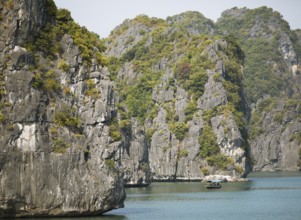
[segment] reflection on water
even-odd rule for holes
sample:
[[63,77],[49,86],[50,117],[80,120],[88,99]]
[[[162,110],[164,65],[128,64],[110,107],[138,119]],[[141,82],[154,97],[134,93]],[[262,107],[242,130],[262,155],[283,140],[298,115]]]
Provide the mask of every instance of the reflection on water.
[[248,178],[273,178],[290,177],[301,177],[301,172],[299,171],[285,172],[279,171],[275,171],[277,172],[253,172],[248,175]]
[[127,217],[123,215],[107,214],[106,215],[100,216],[82,217],[61,217],[43,218],[12,218],[6,219],[0,218],[2,220],[128,220],[128,218]]
[[[44,218],[15,218],[14,220],[127,220],[129,219],[125,216],[123,215],[109,214],[105,214],[107,215],[100,216],[82,217],[62,217]],[[8,219],[3,219],[4,220],[13,220],[13,217]],[[3,218],[0,218],[1,220]]]

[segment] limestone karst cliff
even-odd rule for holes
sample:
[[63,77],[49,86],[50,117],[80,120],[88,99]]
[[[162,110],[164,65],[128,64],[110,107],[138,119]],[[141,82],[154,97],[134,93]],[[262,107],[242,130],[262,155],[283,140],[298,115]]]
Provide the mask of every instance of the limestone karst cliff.
[[[221,174],[230,176],[237,179],[246,175],[250,169],[250,164],[248,152],[248,142],[245,135],[244,120],[244,113],[246,109],[241,79],[243,72],[243,53],[237,44],[229,38],[220,36],[206,35],[213,33],[213,23],[196,12],[188,12],[165,20],[140,16],[132,20],[127,20],[113,31],[106,44],[107,48],[106,54],[111,57],[109,64],[112,79],[116,81],[117,90],[119,94],[118,115],[123,138],[119,140],[123,145],[122,149],[121,163],[125,170],[125,180],[127,184],[149,184],[151,179],[159,181],[190,180],[201,180],[208,174]],[[189,20],[191,16],[195,19]]]
[[[113,82],[109,80],[108,71],[101,66],[105,62],[101,54],[101,44],[97,45],[98,37],[73,22],[67,10],[58,10],[51,0],[16,0],[14,1],[1,1],[0,8],[1,15],[0,32],[0,123],[0,217],[52,216],[95,215],[123,206],[125,196],[122,173],[112,158],[119,146],[111,141],[109,134],[109,123],[116,113],[116,95],[113,89]],[[91,45],[91,51],[85,51],[83,45],[87,47]],[[76,35],[80,35],[81,39],[76,39]]]
[[300,117],[301,101],[300,84],[301,80],[300,69],[300,58],[301,54],[300,39],[300,35],[298,38],[298,31],[292,31],[287,23],[280,14],[266,7],[262,7],[257,9],[252,10],[244,8],[241,9],[235,8],[225,11],[217,22],[218,31],[222,34],[228,34],[236,37],[246,56],[245,61],[245,76],[243,82],[248,104],[251,108],[251,117],[248,124],[248,131],[250,142],[250,147],[255,171],[294,170],[300,169],[301,151],[300,146],[301,124]]
[[300,81],[301,30],[292,31],[279,13],[265,7],[253,10],[235,8],[225,11],[216,23],[206,18],[198,12],[187,12],[169,17],[165,20],[141,15],[131,20],[126,20],[112,31],[107,39],[100,40],[97,35],[76,24],[66,9],[58,10],[52,0],[0,0],[0,17],[0,217],[97,215],[122,206],[125,198],[124,185],[143,186],[155,181],[201,180],[212,174],[220,174],[234,180],[244,177],[252,170],[299,170],[301,162]]
[[[264,6],[255,10],[234,8],[224,12],[216,24],[197,12],[188,12],[171,17],[165,20],[143,16],[139,16],[132,20],[127,20],[113,31],[107,41],[106,54],[111,57],[109,67],[112,79],[117,83],[117,90],[120,96],[118,108],[120,125],[122,136],[119,141],[123,144],[121,162],[125,168],[125,181],[130,184],[146,184],[152,180],[191,180],[200,179],[209,174],[219,174],[230,175],[238,178],[245,175],[252,169],[256,171],[295,170],[300,169],[300,85],[300,35],[298,31],[292,31],[280,14]],[[210,152],[218,153],[219,157],[204,153],[207,146]],[[214,152],[214,146],[218,146]]]

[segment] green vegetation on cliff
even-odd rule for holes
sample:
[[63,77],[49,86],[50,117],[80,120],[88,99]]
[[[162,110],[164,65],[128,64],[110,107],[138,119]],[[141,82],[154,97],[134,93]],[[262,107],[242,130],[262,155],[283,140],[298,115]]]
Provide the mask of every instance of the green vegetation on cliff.
[[[110,57],[108,67],[111,74],[111,79],[115,81],[118,92],[120,96],[118,108],[120,116],[119,129],[124,130],[120,127],[126,127],[130,130],[130,120],[136,117],[145,131],[147,142],[150,146],[154,136],[158,143],[158,136],[165,137],[164,131],[170,132],[172,136],[164,138],[167,142],[164,148],[165,153],[176,143],[185,144],[191,136],[190,128],[201,119],[201,109],[206,107],[199,104],[209,97],[204,98],[205,86],[210,80],[210,87],[222,86],[226,93],[227,98],[224,104],[217,103],[216,106],[203,115],[204,124],[195,139],[199,147],[199,152],[196,158],[206,161],[206,164],[216,169],[225,170],[229,167],[235,169],[233,159],[221,153],[220,147],[217,141],[217,137],[210,122],[212,117],[223,115],[226,121],[232,114],[239,128],[242,132],[245,126],[243,118],[245,107],[242,85],[244,53],[234,38],[214,35],[214,25],[210,20],[206,20],[200,13],[189,12],[178,16],[168,18],[166,21],[145,16],[139,16],[132,20],[127,20],[113,31],[107,40],[108,54],[116,54]],[[177,148],[177,163],[191,156],[185,146]],[[159,125],[153,122],[162,116],[162,112],[165,112],[165,120],[161,123],[167,125],[158,130]],[[244,169],[237,165],[238,173],[243,173]],[[225,134],[230,129],[225,126]],[[216,68],[221,68],[221,72],[217,72]],[[215,74],[212,83],[211,74]],[[132,134],[131,131],[124,134]],[[208,119],[205,119],[207,113]]]
[[47,6],[48,4],[47,10],[50,16],[53,16],[50,20],[42,29],[34,41],[27,42],[24,47],[30,51],[35,53],[38,52],[42,52],[44,56],[52,60],[53,60],[62,53],[62,46],[60,43],[60,41],[65,34],[70,35],[73,39],[75,45],[78,46],[81,52],[81,56],[86,64],[91,65],[93,57],[100,65],[107,65],[108,61],[106,57],[102,53],[105,49],[104,43],[100,40],[98,35],[89,31],[84,27],[80,26],[76,23],[72,19],[69,11],[65,9],[57,9],[55,5],[52,0],[47,0]]
[[170,16],[166,19],[169,25],[180,28],[181,29],[193,35],[200,34],[212,34],[214,31],[214,22],[209,19],[205,17],[200,13],[195,11],[187,11],[189,12],[182,13],[174,16]]
[[263,126],[265,118],[265,114],[271,114],[272,110],[280,108],[274,112],[273,121],[282,125],[284,123],[283,119],[287,110],[280,107],[282,105],[278,98],[288,99],[291,95],[300,100],[300,91],[298,95],[298,86],[295,82],[297,78],[293,79],[292,68],[296,63],[301,54],[300,45],[297,41],[297,37],[296,33],[291,31],[289,25],[278,12],[266,7],[261,7],[253,10],[233,8],[224,12],[216,25],[220,33],[235,37],[245,54],[244,65],[244,76],[242,79],[246,100],[250,106],[252,103],[254,108],[256,103],[256,108],[252,113],[249,122],[249,129],[248,134],[251,139],[258,137],[266,132]]
[[220,153],[220,148],[217,142],[216,137],[211,126],[205,125],[202,130],[202,132],[200,136],[199,137],[198,141],[200,145],[200,151],[199,155],[203,158],[206,158],[217,154]]
[[274,11],[270,8],[262,7],[253,10],[245,9],[240,9],[234,8],[224,12],[216,24],[219,32],[231,36],[235,36],[246,56],[244,66],[244,80],[243,78],[244,87],[247,97],[248,103],[256,103],[256,101],[266,95],[276,97],[280,95],[282,91],[286,91],[286,76],[276,71],[285,72],[287,67],[283,60],[283,56],[279,48],[279,44],[281,33],[285,33],[295,41],[296,36],[290,31],[288,23],[286,22],[278,12]]

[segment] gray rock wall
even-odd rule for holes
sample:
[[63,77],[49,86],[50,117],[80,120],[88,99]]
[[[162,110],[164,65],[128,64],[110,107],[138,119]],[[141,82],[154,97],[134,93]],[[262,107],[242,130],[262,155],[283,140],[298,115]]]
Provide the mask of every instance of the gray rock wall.
[[[221,82],[213,79],[218,75],[223,78],[225,75],[225,67],[221,58],[222,54],[221,48],[226,48],[228,44],[225,40],[217,40],[211,44],[204,50],[203,54],[211,60],[215,64],[214,69],[207,69],[208,80],[204,88],[204,93],[197,101],[198,109],[194,114],[193,118],[185,122],[186,118],[185,110],[191,100],[188,92],[175,78],[173,67],[182,55],[171,58],[164,57],[152,65],[152,70],[155,75],[159,70],[164,72],[159,82],[152,91],[152,98],[158,110],[153,119],[146,119],[144,124],[133,118],[131,118],[132,125],[131,134],[124,134],[123,141],[123,152],[121,156],[121,164],[126,169],[125,180],[126,184],[130,186],[140,185],[141,186],[150,183],[150,180],[157,181],[176,181],[183,180],[190,181],[203,179],[205,175],[212,174],[216,174],[229,175],[237,179],[249,172],[247,156],[243,147],[244,140],[240,132],[232,114],[226,115],[221,114],[211,119],[212,129],[223,154],[229,157],[233,158],[233,164],[224,170],[219,169],[209,166],[205,159],[199,156],[200,150],[200,145],[197,138],[203,133],[204,123],[202,116],[204,111],[228,104],[227,93]],[[109,45],[116,45],[116,48],[109,46],[106,53],[119,57],[127,52],[130,48],[124,50],[125,46],[120,40],[126,36],[128,38],[139,39],[138,32],[128,31],[140,28],[141,24],[134,28],[128,20],[129,29],[122,36],[112,37],[109,40],[116,39],[116,44],[114,40]],[[132,62],[126,62],[120,69],[117,74],[118,79],[127,85],[133,85],[136,79],[144,74],[134,70],[134,66]],[[166,118],[169,113],[166,111],[171,111],[173,115],[180,122],[187,124],[188,130],[183,139],[179,140],[170,129],[169,122]],[[167,27],[161,35],[168,35],[171,28]],[[234,166],[238,166],[242,168],[242,174],[236,171]],[[171,79],[175,79],[174,86],[168,85]],[[149,47],[153,45],[149,39],[145,41],[151,43],[144,45]],[[208,170],[208,174],[204,174],[202,169]],[[226,135],[225,129],[230,130]],[[143,169],[140,165],[144,163]]]
[[[254,171],[277,171],[281,170],[290,171],[295,171],[299,169],[300,163],[299,165],[300,157],[299,153],[300,151],[300,142],[298,138],[294,138],[294,136],[299,135],[301,128],[301,124],[299,120],[298,121],[299,114],[296,107],[285,108],[283,101],[279,101],[277,106],[270,112],[263,112],[261,116],[262,123],[261,128],[264,132],[255,137],[251,142],[251,146],[252,156],[254,160]],[[280,119],[276,119],[281,115]]]
[[19,45],[26,40],[32,40],[34,36],[36,36],[38,32],[41,28],[46,22],[50,18],[46,12],[47,1],[45,0],[38,1],[34,0],[20,0],[11,2],[9,1],[4,1],[3,6],[2,4],[1,12],[4,18],[2,22],[1,28],[5,28],[5,31],[1,31],[1,49],[5,48],[9,45]]
[[[31,39],[45,23],[46,16],[45,1],[35,0],[25,1],[19,0],[14,2],[13,8],[3,9],[4,21],[10,23],[6,30],[2,25],[0,42],[2,46],[1,79],[5,83],[1,84],[0,105],[0,217],[60,216],[97,215],[113,209],[123,207],[123,202],[125,198],[123,174],[119,165],[115,160],[119,154],[121,146],[113,142],[109,134],[109,123],[116,111],[116,94],[113,89],[114,85],[109,78],[109,73],[106,68],[99,68],[95,65],[90,68],[83,65],[79,48],[74,45],[72,38],[66,35],[62,39],[60,43],[63,49],[61,56],[52,61],[45,59],[43,55],[39,53],[33,55],[20,46],[23,41]],[[41,89],[36,83],[41,70],[48,73],[50,78],[46,78]],[[93,84],[95,95],[88,95],[88,82]],[[63,60],[69,68],[64,70],[58,65]],[[42,65],[43,69],[36,69],[36,65]],[[66,114],[59,119],[58,113]]]
[[[250,141],[250,151],[253,161],[253,167],[255,171],[300,170],[301,155],[299,134],[300,134],[300,103],[301,98],[300,87],[300,53],[298,48],[300,47],[300,30],[294,31],[290,29],[289,25],[278,12],[264,6],[253,10],[245,8],[236,8],[230,9],[224,12],[217,22],[217,27],[227,34],[231,34],[236,36],[245,53],[245,79],[244,83],[247,91],[247,101],[252,110],[250,116],[248,133]],[[265,42],[267,46],[261,51],[253,48],[259,48],[260,41]],[[260,62],[252,62],[257,55],[261,57],[263,53],[265,55]],[[261,92],[260,97],[252,98],[257,89]],[[270,51],[272,47],[274,52],[269,54],[265,51]],[[267,89],[263,88],[268,85]]]

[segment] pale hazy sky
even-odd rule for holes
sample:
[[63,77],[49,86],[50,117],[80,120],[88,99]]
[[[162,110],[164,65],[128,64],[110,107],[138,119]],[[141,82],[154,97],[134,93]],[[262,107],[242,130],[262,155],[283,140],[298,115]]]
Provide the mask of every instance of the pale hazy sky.
[[239,7],[256,8],[264,5],[274,9],[275,11],[279,11],[289,23],[292,29],[301,29],[301,0],[54,0],[56,4],[59,8],[65,8],[71,11],[72,16],[76,22],[83,26],[85,26],[91,31],[95,32],[100,35],[100,38],[107,37],[112,30],[126,19],[129,18],[133,18],[138,15],[143,14],[147,15],[151,17],[165,18],[171,16],[190,10],[191,11],[198,11],[208,18],[216,21],[224,10],[234,7]]

